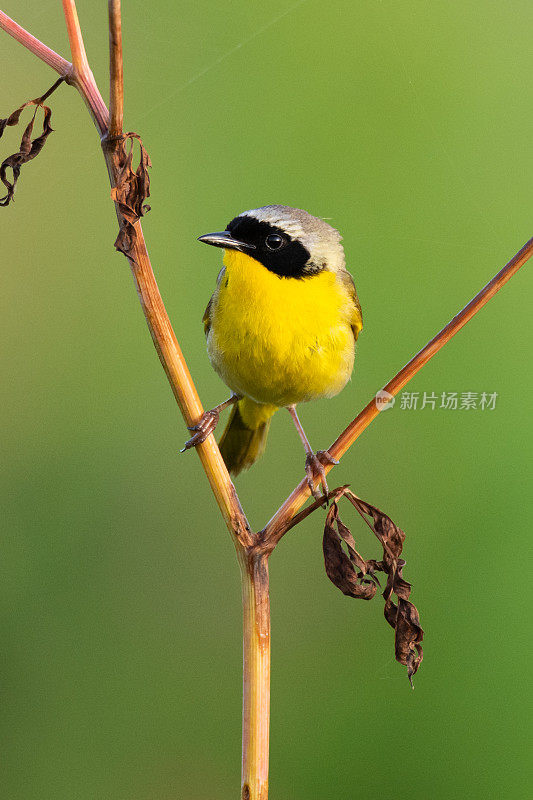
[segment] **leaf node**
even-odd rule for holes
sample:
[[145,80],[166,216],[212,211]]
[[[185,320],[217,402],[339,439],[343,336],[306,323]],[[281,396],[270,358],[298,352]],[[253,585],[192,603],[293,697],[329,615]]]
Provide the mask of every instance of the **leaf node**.
[[[137,237],[135,225],[151,208],[144,202],[150,195],[150,180],[148,169],[152,166],[150,158],[146,151],[139,135],[133,132],[114,137],[106,137],[102,144],[111,155],[115,177],[115,184],[111,192],[111,197],[118,207],[119,215],[119,233],[114,244],[115,248],[124,254],[133,265],[135,262],[134,249]],[[133,164],[134,144],[136,140],[139,144],[140,154],[138,165],[134,171]]]

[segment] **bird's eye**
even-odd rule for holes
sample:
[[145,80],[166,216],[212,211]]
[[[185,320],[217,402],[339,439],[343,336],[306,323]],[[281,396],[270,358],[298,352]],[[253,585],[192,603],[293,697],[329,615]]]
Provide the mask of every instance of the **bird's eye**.
[[265,243],[268,249],[273,250],[278,250],[283,247],[286,243],[284,237],[278,234],[271,234],[266,237]]

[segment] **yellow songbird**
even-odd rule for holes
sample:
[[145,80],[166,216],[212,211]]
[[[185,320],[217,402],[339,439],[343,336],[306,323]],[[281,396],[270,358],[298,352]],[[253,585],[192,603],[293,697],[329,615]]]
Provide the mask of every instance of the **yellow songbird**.
[[320,398],[331,398],[343,389],[352,374],[356,338],[362,328],[361,309],[352,277],[346,269],[340,233],[326,222],[302,210],[280,205],[270,205],[241,213],[228,224],[225,231],[200,236],[199,241],[224,249],[223,267],[203,318],[209,358],[213,367],[233,393],[231,398],[203,415],[199,423],[190,429],[195,433],[183,449],[198,445],[213,431],[223,408],[233,404],[231,416],[220,441],[220,449],[229,471],[235,475],[252,465],[264,452],[271,417],[279,407],[288,408],[306,450],[305,472],[311,489],[316,478],[320,478],[326,498],[328,493],[324,465],[335,462],[327,451],[313,452],[296,412],[296,404]]

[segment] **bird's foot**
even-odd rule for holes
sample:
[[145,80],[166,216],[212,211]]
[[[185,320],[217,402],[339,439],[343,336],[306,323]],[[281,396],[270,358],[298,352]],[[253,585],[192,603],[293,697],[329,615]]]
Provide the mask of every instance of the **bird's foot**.
[[188,426],[188,430],[193,432],[193,436],[187,441],[180,452],[184,452],[189,449],[195,447],[205,441],[208,436],[213,433],[218,423],[220,414],[218,409],[213,409],[204,412],[198,423],[193,426]]
[[[305,469],[308,485],[315,500],[324,500],[325,505],[328,505],[329,494],[329,490],[326,478],[325,465],[337,465],[338,461],[332,457],[328,451],[319,451],[315,453],[309,453],[306,458],[305,465]],[[322,496],[316,487],[315,489],[314,482],[319,477],[323,492]]]

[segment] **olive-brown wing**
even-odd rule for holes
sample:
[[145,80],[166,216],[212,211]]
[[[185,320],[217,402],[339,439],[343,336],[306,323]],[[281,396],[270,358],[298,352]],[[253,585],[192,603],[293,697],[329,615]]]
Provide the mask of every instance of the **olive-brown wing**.
[[349,272],[345,270],[338,273],[338,277],[347,292],[352,303],[351,316],[351,325],[355,341],[357,339],[359,334],[363,327],[362,312],[361,307],[356,290],[353,278]]

